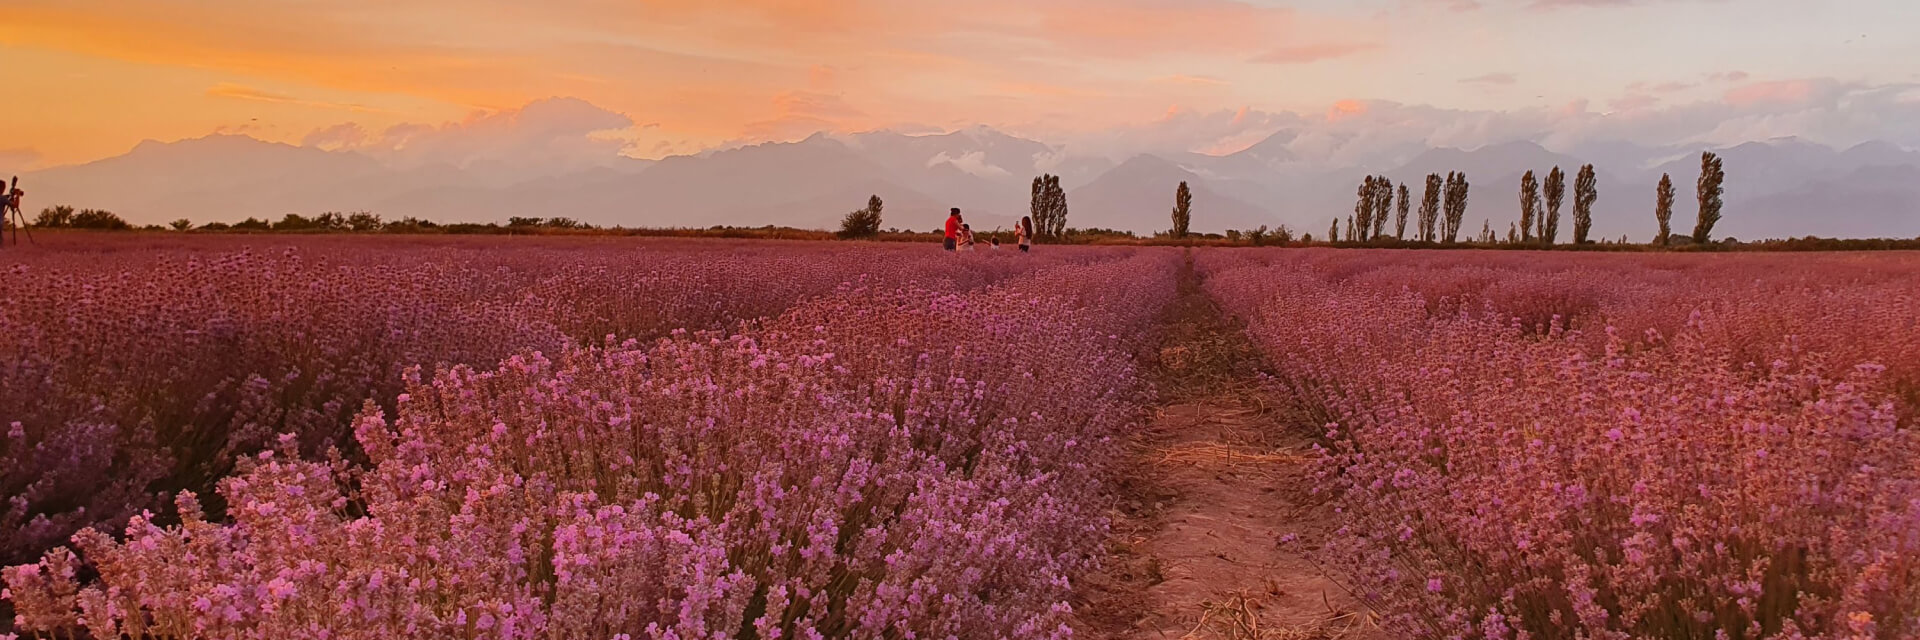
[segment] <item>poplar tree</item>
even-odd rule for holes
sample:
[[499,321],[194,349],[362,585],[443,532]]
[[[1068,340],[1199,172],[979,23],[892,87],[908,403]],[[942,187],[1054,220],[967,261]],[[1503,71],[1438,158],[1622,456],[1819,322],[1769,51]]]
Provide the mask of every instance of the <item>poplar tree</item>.
[[1575,245],[1586,244],[1592,227],[1592,206],[1597,199],[1597,177],[1592,164],[1586,164],[1581,168],[1576,177],[1573,210],[1573,240]]
[[1030,208],[1029,215],[1035,228],[1035,235],[1048,235],[1051,210],[1047,200],[1048,196],[1047,186],[1050,174],[1034,177],[1031,186]]
[[850,212],[843,218],[842,228],[838,235],[847,238],[855,238],[870,237],[876,235],[880,232],[882,222],[883,200],[877,195],[871,195],[866,208]]
[[1429,174],[1426,180],[1424,194],[1419,216],[1419,240],[1423,242],[1433,242],[1436,238],[1436,228],[1442,204],[1443,188],[1441,177],[1437,174]]
[[1410,207],[1410,192],[1406,184],[1400,184],[1398,188],[1398,198],[1396,205],[1395,228],[1396,226],[1395,237],[1399,240],[1404,240]]
[[1035,236],[1059,237],[1065,234],[1068,210],[1065,194],[1059,183],[1059,177],[1049,174],[1034,178],[1029,215],[1033,218]]
[[1521,242],[1530,242],[1532,238],[1535,219],[1541,205],[1538,182],[1533,171],[1529,170],[1522,176],[1520,192],[1521,216],[1519,224]]
[[1172,233],[1175,238],[1185,238],[1189,233],[1190,217],[1191,193],[1187,183],[1183,181],[1177,186],[1175,201],[1171,214],[1173,225]]
[[1712,152],[1706,152],[1702,154],[1701,173],[1697,183],[1697,196],[1699,204],[1699,211],[1693,238],[1694,242],[1703,244],[1709,242],[1712,230],[1721,217],[1722,199],[1724,193],[1723,184],[1725,176],[1720,158]]
[[1672,215],[1675,198],[1675,190],[1669,175],[1664,173],[1657,188],[1656,210],[1655,214],[1658,224],[1658,233],[1654,240],[1654,245],[1663,246],[1669,244],[1670,238],[1670,222]]
[[1462,173],[1450,172],[1446,185],[1446,195],[1445,202],[1446,212],[1444,241],[1450,244],[1456,242],[1461,228],[1468,203],[1469,185],[1466,174]]
[[1375,210],[1371,217],[1372,225],[1369,234],[1371,238],[1378,239],[1384,235],[1386,224],[1390,216],[1393,205],[1394,190],[1392,181],[1384,176],[1379,176],[1375,182],[1376,194],[1374,200]]
[[1557,238],[1560,208],[1565,196],[1565,174],[1557,165],[1550,171],[1543,185],[1545,205],[1545,210],[1539,219],[1539,240],[1547,246],[1552,246]]
[[1353,219],[1350,223],[1348,230],[1348,239],[1353,240],[1357,230],[1360,240],[1365,241],[1366,230],[1372,227],[1371,217],[1375,208],[1373,202],[1377,192],[1375,178],[1370,175],[1365,177],[1363,183],[1358,187]]

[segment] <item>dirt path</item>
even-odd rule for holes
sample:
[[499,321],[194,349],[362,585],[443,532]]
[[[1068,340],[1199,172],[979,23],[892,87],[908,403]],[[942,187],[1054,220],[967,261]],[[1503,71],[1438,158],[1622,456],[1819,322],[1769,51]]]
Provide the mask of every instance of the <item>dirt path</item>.
[[1324,511],[1307,495],[1306,467],[1311,433],[1268,402],[1256,383],[1262,364],[1241,330],[1223,318],[1189,273],[1166,320],[1169,330],[1154,365],[1164,402],[1145,430],[1131,438],[1129,459],[1119,480],[1120,500],[1108,546],[1105,571],[1084,581],[1083,602],[1076,604],[1089,637],[1123,639],[1215,639],[1249,640],[1381,637],[1357,603],[1298,553],[1277,544],[1282,534],[1320,532],[1328,526]]

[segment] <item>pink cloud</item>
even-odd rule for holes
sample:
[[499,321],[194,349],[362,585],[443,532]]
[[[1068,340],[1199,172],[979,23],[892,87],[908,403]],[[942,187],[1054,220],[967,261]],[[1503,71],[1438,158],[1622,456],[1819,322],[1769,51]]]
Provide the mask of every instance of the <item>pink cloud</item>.
[[206,90],[206,96],[213,97],[305,106],[320,108],[364,112],[377,112],[381,110],[357,104],[320,101],[303,99],[289,95],[271,92],[247,86],[230,83],[220,83]]
[[1249,62],[1268,64],[1302,64],[1343,57],[1371,50],[1378,49],[1381,45],[1370,43],[1322,43],[1317,44],[1283,47],[1274,49],[1250,58]]
[[1226,86],[1231,83],[1217,77],[1202,75],[1175,74],[1175,75],[1154,79],[1158,82],[1174,84],[1204,86]]
[[1348,99],[1336,102],[1330,109],[1327,117],[1327,121],[1339,121],[1364,116],[1370,110],[1368,105],[1365,101]]
[[1770,103],[1795,104],[1807,102],[1813,99],[1820,87],[1813,80],[1789,80],[1783,81],[1762,82],[1749,84],[1728,90],[1725,94],[1725,99],[1729,104],[1742,107]]
[[1659,99],[1653,96],[1645,94],[1629,94],[1629,95],[1610,101],[1608,106],[1615,111],[1636,111],[1651,108],[1659,103]]
[[1513,85],[1517,83],[1517,76],[1511,73],[1497,72],[1461,79],[1460,82],[1465,84],[1498,85],[1502,86]]

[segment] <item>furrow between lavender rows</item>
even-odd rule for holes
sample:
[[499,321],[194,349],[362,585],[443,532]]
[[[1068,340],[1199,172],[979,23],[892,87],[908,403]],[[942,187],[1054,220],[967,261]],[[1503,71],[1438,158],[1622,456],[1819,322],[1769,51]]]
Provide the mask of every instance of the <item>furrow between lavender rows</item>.
[[1910,259],[1810,256],[1788,263],[1730,256],[1594,260],[1587,256],[1433,256],[1416,252],[1213,254],[1203,260],[1209,293],[1242,321],[1276,370],[1269,382],[1321,441],[1314,487],[1340,514],[1337,532],[1298,541],[1379,614],[1386,630],[1405,637],[1741,637],[1920,638],[1920,458],[1920,431],[1913,423],[1920,345],[1912,332],[1915,274]]

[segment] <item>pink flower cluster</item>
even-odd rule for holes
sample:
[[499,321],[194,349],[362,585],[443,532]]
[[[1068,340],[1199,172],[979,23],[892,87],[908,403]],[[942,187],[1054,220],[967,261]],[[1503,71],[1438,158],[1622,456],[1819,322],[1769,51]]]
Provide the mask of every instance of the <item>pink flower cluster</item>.
[[77,582],[74,556],[62,548],[4,575],[20,629],[30,632],[196,638],[391,637],[584,638],[1067,637],[1071,580],[1090,568],[1106,535],[1101,473],[1115,452],[1114,434],[1137,421],[1150,393],[1134,370],[1133,356],[1173,291],[1176,253],[1114,249],[1008,268],[940,256],[875,268],[873,255],[848,256],[872,271],[919,269],[950,280],[931,288],[902,282],[852,282],[736,332],[680,332],[601,345],[568,344],[516,351],[497,364],[453,364],[429,376],[414,368],[391,410],[366,403],[352,424],[367,465],[303,458],[298,437],[283,437],[280,451],[252,457],[218,486],[231,522],[209,521],[193,493],[180,493],[178,526],[133,516],[121,541],[90,529],[74,537],[98,582]]
[[[557,353],[567,344],[600,344],[609,339],[654,339],[676,329],[724,329],[851,286],[925,286],[964,291],[1058,264],[1111,258],[1104,252],[1057,252],[1027,259],[956,259],[922,247],[820,243],[761,243],[618,239],[561,241],[511,238],[440,240],[324,237],[260,240],[221,236],[158,246],[67,246],[0,255],[0,429],[0,563],[28,560],[91,523],[117,529],[132,514],[162,505],[173,490],[207,491],[232,469],[233,459],[269,447],[275,434],[293,433],[307,457],[350,442],[349,423],[367,400],[392,409],[406,367],[491,366],[520,349]],[[218,515],[225,503],[211,499],[208,506]]]
[[1913,326],[1920,261],[1911,256],[1616,256],[1388,252],[1269,251],[1206,255],[1209,293],[1242,319],[1276,370],[1273,382],[1327,428],[1315,486],[1335,507],[1341,524],[1316,553],[1402,636],[1456,638],[1797,638],[1900,639],[1920,637],[1920,447],[1910,386],[1920,371],[1920,342]]

